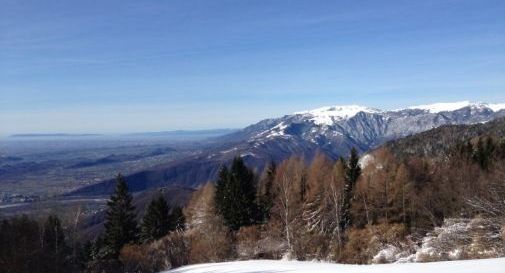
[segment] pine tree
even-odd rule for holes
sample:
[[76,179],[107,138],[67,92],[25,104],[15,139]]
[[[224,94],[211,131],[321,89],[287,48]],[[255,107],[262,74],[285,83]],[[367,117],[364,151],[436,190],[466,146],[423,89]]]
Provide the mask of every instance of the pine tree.
[[489,167],[491,163],[496,149],[496,145],[491,137],[488,137],[485,143],[482,138],[479,138],[477,143],[477,147],[475,152],[473,156],[474,160],[478,163],[483,170],[488,170]]
[[249,225],[255,222],[255,217],[257,209],[257,206],[255,202],[256,192],[254,182],[255,184],[255,178],[253,172],[246,167],[243,161],[240,157],[235,157],[229,171],[225,166],[221,169],[216,186],[215,204],[218,211],[223,217],[226,225],[232,230],[238,230],[240,227]]
[[259,211],[260,214],[258,218],[263,221],[269,220],[270,216],[270,211],[273,205],[274,196],[272,188],[276,173],[276,164],[272,161],[266,169],[262,179],[261,178],[258,195]]
[[42,252],[44,256],[44,260],[43,263],[45,272],[64,272],[66,264],[66,253],[68,253],[69,249],[65,242],[65,236],[62,228],[61,223],[58,217],[54,215],[50,215],[45,222],[42,237]]
[[170,224],[169,213],[170,209],[165,199],[160,195],[159,198],[152,200],[147,209],[142,221],[140,237],[143,242],[147,242],[151,241],[156,240],[168,234],[170,228]]
[[171,215],[170,213],[169,218],[169,230],[171,231],[180,230],[184,230],[185,228],[185,217],[182,208],[179,206],[177,206],[172,209]]
[[340,226],[341,231],[343,232],[352,225],[351,204],[353,196],[353,190],[356,183],[361,173],[361,169],[359,165],[359,157],[356,149],[352,147],[349,159],[345,166],[345,183],[343,191],[342,217],[341,219]]
[[132,196],[129,192],[127,183],[123,176],[119,174],[116,178],[116,185],[115,192],[111,195],[110,199],[107,203],[108,209],[106,213],[105,231],[103,255],[108,258],[117,259],[121,249],[125,245],[136,240],[137,234],[137,226],[135,208],[132,203]]

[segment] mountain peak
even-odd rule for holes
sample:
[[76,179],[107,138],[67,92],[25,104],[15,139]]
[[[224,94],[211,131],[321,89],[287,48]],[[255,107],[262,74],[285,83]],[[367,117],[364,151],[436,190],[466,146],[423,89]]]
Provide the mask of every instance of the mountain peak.
[[422,105],[408,107],[407,109],[417,109],[426,111],[432,113],[437,113],[449,111],[453,111],[467,107],[475,108],[479,109],[488,108],[495,112],[500,110],[505,109],[505,103],[499,104],[491,104],[479,102],[459,101],[460,102],[441,103],[437,103]]
[[337,120],[342,120],[350,118],[354,116],[360,112],[373,113],[378,113],[381,111],[379,110],[363,106],[355,105],[340,105],[338,106],[328,106],[306,111],[298,112],[294,114],[303,115],[307,115],[312,117],[311,119],[315,124],[322,125],[332,125]]

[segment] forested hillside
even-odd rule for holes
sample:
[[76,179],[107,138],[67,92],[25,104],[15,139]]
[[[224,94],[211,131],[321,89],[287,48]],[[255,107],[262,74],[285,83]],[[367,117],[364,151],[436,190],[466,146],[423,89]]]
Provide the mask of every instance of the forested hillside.
[[[320,260],[356,264],[396,262],[415,262],[500,257],[505,255],[504,235],[505,221],[505,119],[482,124],[462,126],[447,126],[392,142],[363,156],[353,148],[347,157],[331,160],[321,153],[310,159],[294,156],[278,164],[271,164],[261,173],[256,173],[246,165],[241,157],[236,157],[230,165],[221,167],[217,179],[204,185],[194,192],[184,208],[170,207],[163,198],[154,198],[141,218],[139,218],[124,178],[119,176],[107,208],[104,232],[89,242],[78,240],[78,232],[70,226],[63,226],[54,215],[41,224],[25,217],[5,219],[0,226],[0,267],[10,269],[6,272],[37,272],[48,261],[56,259],[67,272],[155,272],[187,264],[248,259],[273,259]],[[48,240],[58,245],[46,244]]]

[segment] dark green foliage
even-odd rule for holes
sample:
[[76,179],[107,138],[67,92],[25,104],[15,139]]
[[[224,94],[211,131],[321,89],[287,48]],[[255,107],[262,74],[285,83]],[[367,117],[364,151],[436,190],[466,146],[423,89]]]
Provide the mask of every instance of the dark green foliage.
[[102,255],[102,251],[101,251],[104,247],[105,241],[103,236],[100,236],[94,240],[91,244],[91,246],[89,254],[90,260],[97,260],[103,258]]
[[50,215],[44,224],[42,238],[42,250],[44,261],[44,272],[64,272],[67,265],[66,255],[70,254],[70,250],[65,241],[65,236],[59,218],[54,215]]
[[161,196],[154,200],[149,204],[146,212],[142,220],[140,237],[143,242],[147,242],[151,241],[156,240],[168,234],[170,227],[169,211],[170,209],[165,199]]
[[40,237],[40,231],[38,223],[24,215],[23,216],[3,221],[0,226],[0,268],[2,272],[27,272],[25,273],[41,272],[40,264],[42,260],[40,256],[41,252]]
[[265,174],[261,180],[258,194],[259,214],[258,219],[261,221],[267,221],[270,217],[270,211],[273,205],[273,201],[275,197],[272,190],[273,180],[274,182],[276,171],[276,165],[272,161],[266,169]]
[[177,206],[172,209],[171,215],[170,213],[169,218],[169,230],[171,231],[180,230],[184,230],[185,228],[185,217],[183,212],[182,207]]
[[104,257],[115,259],[117,258],[122,247],[127,244],[136,241],[137,237],[137,226],[135,209],[132,203],[132,197],[128,190],[127,181],[119,174],[116,179],[116,189],[107,204],[108,208],[106,215],[104,244],[104,248],[101,250]]
[[92,252],[93,254],[93,242],[91,241],[87,241],[81,246],[83,247],[79,249],[77,259],[77,265],[81,268],[86,268],[88,263],[93,260]]
[[257,206],[255,202],[256,197],[255,180],[253,172],[246,167],[243,161],[240,157],[235,157],[229,171],[226,167],[221,168],[216,186],[215,202],[218,212],[222,215],[226,225],[232,230],[237,230],[241,227],[253,224],[255,221],[255,217],[257,214]]
[[28,273],[59,272],[71,272],[71,266],[68,262],[71,257],[71,252],[65,242],[65,238],[60,221],[56,216],[49,216],[43,225],[39,225],[39,223],[25,215],[11,219],[3,220],[0,224],[0,272],[24,272]]
[[464,144],[457,145],[461,156],[467,160],[471,160],[476,163],[484,170],[488,170],[491,164],[498,159],[505,159],[505,139],[503,138],[498,141],[495,140],[495,136],[488,136],[486,137],[478,137],[477,142],[475,146],[470,139]]
[[482,169],[486,170],[488,169],[493,157],[495,150],[496,147],[492,138],[488,137],[484,142],[483,138],[479,138],[473,156],[474,160],[479,164]]
[[474,139],[481,136],[486,135],[500,138],[505,137],[505,118],[499,118],[489,122],[470,125],[445,125],[431,130],[395,140],[386,143],[382,146],[389,149],[398,159],[402,160],[410,156],[428,156],[432,157],[447,154],[449,150],[453,148],[456,143],[462,143],[470,139]]
[[351,207],[352,200],[354,187],[358,179],[361,174],[361,168],[359,165],[359,156],[356,149],[352,147],[349,159],[345,165],[345,182],[343,192],[343,199],[341,215],[342,214],[341,220],[339,224],[342,231],[344,231],[351,226],[352,222]]
[[460,152],[458,153],[467,161],[469,161],[473,159],[474,149],[472,142],[469,140],[465,142],[458,145],[457,144],[456,150]]
[[308,188],[307,181],[307,176],[305,171],[304,171],[300,179],[300,200],[301,202],[305,202],[306,201],[306,197]]

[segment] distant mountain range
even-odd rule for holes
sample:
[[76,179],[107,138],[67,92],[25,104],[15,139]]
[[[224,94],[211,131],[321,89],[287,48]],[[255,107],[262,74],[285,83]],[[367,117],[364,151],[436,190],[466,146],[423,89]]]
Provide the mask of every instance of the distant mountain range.
[[227,129],[219,129],[197,130],[180,130],[168,131],[150,132],[146,132],[134,133],[123,135],[129,137],[164,137],[173,139],[190,140],[196,139],[209,138],[221,136],[235,132],[240,129],[231,129],[225,128]]
[[[139,191],[154,187],[169,185],[179,185],[193,187],[214,179],[221,165],[230,162],[234,156],[242,156],[248,165],[260,170],[270,161],[278,162],[293,155],[300,155],[310,160],[319,150],[332,158],[347,155],[352,147],[356,147],[361,153],[377,147],[391,140],[398,139],[445,125],[454,124],[470,124],[485,123],[500,117],[505,117],[505,104],[470,103],[466,101],[453,103],[440,103],[410,107],[396,110],[382,110],[354,105],[325,107],[308,111],[299,112],[279,118],[264,120],[233,133],[218,137],[215,144],[202,153],[174,162],[127,176],[132,190]],[[73,193],[79,195],[90,195],[108,193],[113,189],[114,181],[105,181],[98,184],[88,186]]]
[[[198,139],[216,137],[232,133],[237,131],[240,129],[232,129],[227,128],[223,129],[218,129],[196,130],[177,130],[169,131],[147,132],[143,132],[123,134],[119,135],[121,137],[161,137],[173,139]],[[110,135],[100,134],[81,134],[59,133],[29,133],[27,134],[15,134],[8,136],[11,138],[65,138],[88,137],[107,137]]]
[[57,138],[76,137],[89,137],[104,136],[101,134],[78,134],[58,133],[32,133],[28,134],[14,134],[9,136],[9,137],[14,138]]

